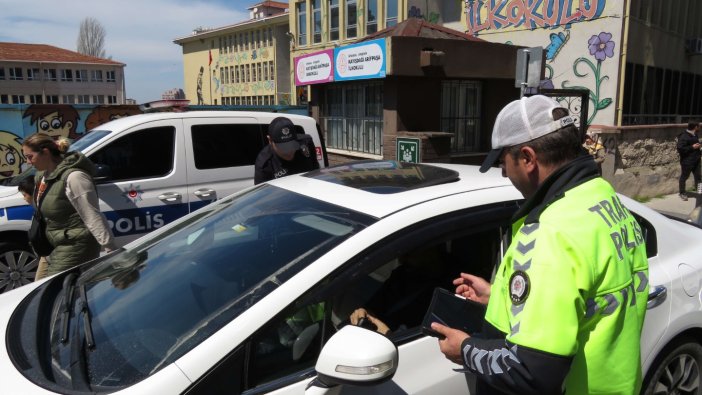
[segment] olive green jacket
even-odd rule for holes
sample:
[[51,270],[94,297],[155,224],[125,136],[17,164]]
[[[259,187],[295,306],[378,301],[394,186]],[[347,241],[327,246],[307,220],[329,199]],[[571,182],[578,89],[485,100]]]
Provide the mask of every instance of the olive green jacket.
[[36,175],[36,185],[40,185],[43,176],[48,186],[40,204],[40,210],[45,219],[47,236],[51,244],[55,247],[49,258],[48,274],[51,275],[70,268],[95,258],[99,256],[100,247],[94,236],[90,232],[66,195],[66,180],[69,174],[75,171],[82,171],[92,176],[94,172],[94,164],[80,152],[72,152],[67,154],[54,171],[49,174],[39,171]]

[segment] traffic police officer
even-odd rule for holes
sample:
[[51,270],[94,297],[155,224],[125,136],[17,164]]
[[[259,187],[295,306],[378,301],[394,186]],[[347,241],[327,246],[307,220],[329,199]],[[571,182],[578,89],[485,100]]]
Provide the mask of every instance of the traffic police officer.
[[498,115],[492,135],[492,149],[480,170],[484,172],[499,160],[503,173],[527,199],[514,217],[511,244],[498,268],[492,285],[478,277],[466,274],[455,280],[456,293],[487,304],[483,336],[479,338],[436,323],[431,327],[446,337],[438,342],[441,350],[450,360],[461,364],[478,377],[478,393],[549,394],[637,394],[641,384],[640,341],[648,291],[648,266],[642,230],[635,218],[621,203],[611,185],[600,177],[594,159],[582,150],[580,134],[568,112],[552,99],[538,95],[511,102]]
[[296,134],[291,120],[285,117],[276,117],[269,125],[267,138],[269,143],[258,154],[255,164],[254,184],[257,184],[277,178],[292,174],[300,173],[319,168],[319,164],[316,159],[315,147],[310,136],[305,134],[301,135]]

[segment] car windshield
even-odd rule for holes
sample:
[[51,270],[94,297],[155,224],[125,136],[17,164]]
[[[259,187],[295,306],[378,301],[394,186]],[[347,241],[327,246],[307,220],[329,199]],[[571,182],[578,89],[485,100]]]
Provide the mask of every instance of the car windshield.
[[108,130],[94,130],[87,133],[80,138],[76,141],[71,144],[71,150],[76,150],[84,153],[84,149],[88,147],[105,136],[112,132]]
[[[269,185],[265,185],[206,207],[157,235],[146,237],[87,270],[76,281],[76,289],[84,287],[90,318],[84,318],[80,306],[84,305],[80,294],[74,292],[74,314],[70,320],[72,329],[66,332],[71,340],[61,343],[61,319],[54,321],[51,331],[51,347],[53,376],[60,381],[72,364],[71,345],[79,333],[85,334],[85,319],[89,320],[95,347],[84,352],[88,381],[91,388],[122,387],[141,380],[183,355],[327,251],[374,222],[374,218]],[[58,317],[63,301],[56,300],[53,316]]]

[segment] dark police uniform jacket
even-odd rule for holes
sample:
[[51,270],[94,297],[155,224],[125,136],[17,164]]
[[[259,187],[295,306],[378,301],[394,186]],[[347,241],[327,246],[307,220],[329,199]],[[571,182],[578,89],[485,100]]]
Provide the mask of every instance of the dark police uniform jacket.
[[316,158],[316,153],[314,143],[309,135],[298,136],[300,147],[291,161],[287,161],[280,158],[275,153],[270,145],[266,145],[258,155],[255,164],[255,169],[254,184],[258,184],[263,182],[293,174],[305,172],[319,168],[319,164]]

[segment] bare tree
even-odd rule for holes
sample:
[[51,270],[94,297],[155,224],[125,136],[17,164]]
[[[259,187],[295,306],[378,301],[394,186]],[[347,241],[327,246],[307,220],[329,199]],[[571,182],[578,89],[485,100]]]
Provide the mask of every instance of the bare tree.
[[81,21],[79,35],[77,41],[77,52],[83,54],[101,58],[105,58],[105,53],[104,44],[106,32],[101,23],[96,18],[88,17]]

